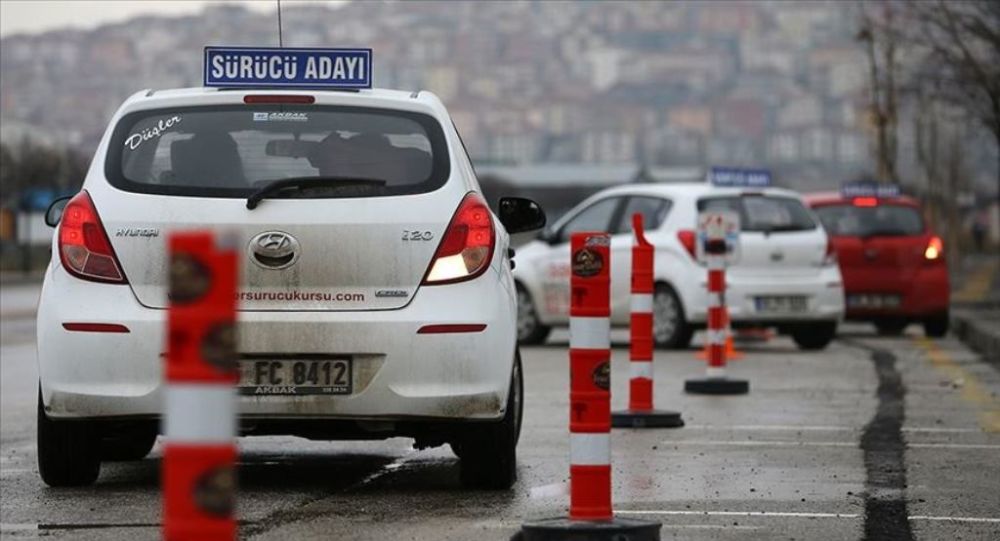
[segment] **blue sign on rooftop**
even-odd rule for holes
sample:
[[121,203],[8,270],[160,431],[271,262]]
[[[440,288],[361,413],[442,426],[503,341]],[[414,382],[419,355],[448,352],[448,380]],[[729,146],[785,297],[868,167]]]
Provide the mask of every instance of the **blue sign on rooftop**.
[[716,186],[725,187],[742,187],[759,188],[771,186],[771,174],[769,170],[761,169],[750,169],[726,167],[711,167],[709,174],[709,181]]
[[204,87],[310,88],[360,89],[372,87],[372,50],[365,48],[354,49],[336,48],[258,48],[236,47],[204,47]]
[[886,198],[897,197],[901,195],[901,191],[899,186],[895,184],[881,184],[874,181],[845,182],[841,187],[841,193],[844,198],[861,197],[867,197]]

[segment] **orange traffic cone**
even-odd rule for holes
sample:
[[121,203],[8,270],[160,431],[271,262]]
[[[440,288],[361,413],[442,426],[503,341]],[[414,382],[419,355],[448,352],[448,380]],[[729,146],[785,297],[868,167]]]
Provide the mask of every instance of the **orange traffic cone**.
[[[729,320],[728,311],[724,311],[724,325],[726,329],[725,352],[725,358],[728,360],[740,360],[744,357],[743,353],[735,349],[733,335]],[[707,360],[709,357],[709,341],[706,340],[702,350],[696,354],[696,358],[700,360]]]

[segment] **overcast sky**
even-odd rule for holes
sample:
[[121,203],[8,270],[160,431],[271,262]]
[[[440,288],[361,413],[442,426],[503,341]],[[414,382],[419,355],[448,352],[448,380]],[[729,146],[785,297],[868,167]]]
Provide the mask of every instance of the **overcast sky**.
[[[182,15],[200,12],[208,4],[230,3],[241,4],[261,12],[269,12],[275,10],[276,0],[123,0],[111,1],[55,0],[0,0],[0,37],[22,32],[33,33],[68,27],[88,29],[142,15]],[[305,0],[282,0],[282,7],[309,1]]]

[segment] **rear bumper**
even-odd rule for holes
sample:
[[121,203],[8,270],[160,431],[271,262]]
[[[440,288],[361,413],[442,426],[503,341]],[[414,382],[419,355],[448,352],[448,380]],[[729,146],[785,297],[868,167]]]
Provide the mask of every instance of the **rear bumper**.
[[[515,347],[515,301],[507,286],[500,286],[496,268],[471,282],[421,288],[409,305],[401,310],[357,312],[239,312],[239,348],[241,353],[318,353],[350,356],[353,360],[353,394],[346,396],[240,396],[240,412],[243,419],[344,419],[387,420],[426,419],[455,420],[498,419],[504,414]],[[51,417],[97,418],[157,417],[162,410],[165,318],[167,311],[142,307],[127,286],[90,283],[71,277],[56,263],[47,274],[38,310],[38,358],[43,401]],[[416,334],[421,326],[438,323],[486,323],[482,332],[458,334]],[[117,323],[128,327],[129,333],[69,332],[62,327],[63,322]]]
[[[844,296],[840,273],[836,267],[824,267],[812,275],[793,277],[778,277],[768,276],[752,277],[727,275],[725,299],[731,321],[735,324],[750,325],[759,323],[772,325],[809,322],[838,321],[844,317]],[[761,296],[802,296],[806,298],[806,310],[802,312],[759,312],[754,298]],[[704,324],[706,320],[707,304],[707,295],[704,283],[696,296],[696,303],[689,312],[689,320],[696,324]]]
[[886,272],[875,273],[865,269],[844,269],[845,295],[866,294],[899,295],[900,303],[898,307],[873,309],[845,307],[846,318],[853,320],[870,320],[907,318],[916,319],[938,315],[947,312],[950,302],[950,286],[947,266],[942,264],[906,270],[913,275],[908,279],[901,279],[899,274]]

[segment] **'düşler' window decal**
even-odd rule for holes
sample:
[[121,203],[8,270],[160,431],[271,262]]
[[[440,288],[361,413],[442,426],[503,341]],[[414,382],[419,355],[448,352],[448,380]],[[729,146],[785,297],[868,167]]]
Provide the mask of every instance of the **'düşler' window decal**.
[[125,140],[124,146],[130,150],[135,150],[144,142],[154,138],[158,138],[170,128],[181,122],[182,117],[178,115],[174,115],[166,119],[160,118],[155,125],[141,130],[128,136]]

